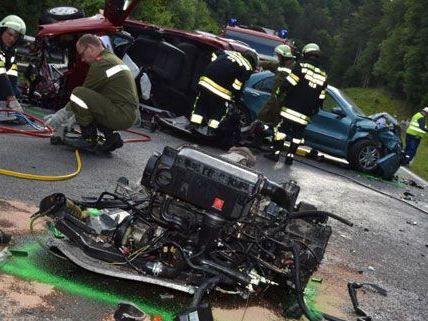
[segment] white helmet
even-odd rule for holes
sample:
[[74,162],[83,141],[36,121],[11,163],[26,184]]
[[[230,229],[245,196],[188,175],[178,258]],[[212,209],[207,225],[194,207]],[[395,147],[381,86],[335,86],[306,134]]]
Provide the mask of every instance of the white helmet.
[[26,25],[24,21],[19,17],[15,15],[8,15],[0,21],[0,28],[9,28],[14,30],[20,34],[25,36],[26,30]]
[[288,45],[282,44],[275,47],[274,52],[279,55],[285,58],[294,58],[296,57],[292,54],[291,49]]

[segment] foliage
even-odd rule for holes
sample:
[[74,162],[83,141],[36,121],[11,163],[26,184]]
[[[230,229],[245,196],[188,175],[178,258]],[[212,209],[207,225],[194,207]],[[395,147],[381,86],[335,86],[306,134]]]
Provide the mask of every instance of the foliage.
[[[395,96],[403,98],[413,106],[409,109],[415,110],[428,103],[428,61],[425,57],[428,50],[428,19],[424,18],[427,0],[197,0],[143,0],[133,13],[133,18],[164,26],[188,30],[201,30],[220,33],[222,26],[231,18],[237,18],[240,24],[264,26],[276,30],[285,28],[289,29],[289,35],[299,48],[309,42],[315,42],[320,45],[323,55],[323,64],[329,75],[329,82],[340,87],[384,87]],[[84,10],[87,16],[94,14],[103,6],[104,0],[42,0],[38,1],[22,0],[5,0],[0,7],[0,16],[13,13],[22,16],[28,25],[29,34],[36,34],[38,18],[48,7],[71,4]]]

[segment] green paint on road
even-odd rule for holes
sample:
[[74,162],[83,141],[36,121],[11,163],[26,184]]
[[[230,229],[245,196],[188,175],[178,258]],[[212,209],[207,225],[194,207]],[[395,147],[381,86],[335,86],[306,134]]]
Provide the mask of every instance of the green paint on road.
[[15,256],[7,258],[5,262],[0,266],[0,270],[8,274],[27,280],[35,281],[52,285],[56,288],[74,295],[81,296],[94,300],[112,305],[116,305],[121,301],[132,302],[148,314],[153,316],[157,315],[161,316],[163,321],[172,321],[176,312],[169,311],[131,298],[117,295],[103,291],[97,289],[50,273],[40,268],[34,260],[35,255],[42,249],[37,243],[32,243],[19,248],[29,253],[29,257],[17,257]]

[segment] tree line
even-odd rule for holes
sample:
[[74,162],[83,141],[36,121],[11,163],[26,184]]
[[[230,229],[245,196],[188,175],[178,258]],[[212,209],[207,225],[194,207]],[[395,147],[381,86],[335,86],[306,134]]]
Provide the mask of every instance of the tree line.
[[[164,26],[188,30],[198,29],[218,33],[229,18],[237,18],[240,24],[265,26],[276,30],[287,28],[290,37],[300,49],[307,42],[315,42],[320,45],[323,55],[323,64],[329,75],[329,82],[340,87],[384,87],[397,97],[405,99],[414,105],[415,110],[428,103],[428,60],[426,56],[428,44],[428,19],[424,19],[428,2],[424,0],[143,0],[133,14],[133,18]],[[104,6],[104,0],[43,0],[39,1],[25,0],[7,0],[2,3],[0,10],[1,17],[13,13],[20,15],[28,24],[30,34],[35,34],[39,15],[49,7],[69,4],[83,9],[86,15],[92,15]]]

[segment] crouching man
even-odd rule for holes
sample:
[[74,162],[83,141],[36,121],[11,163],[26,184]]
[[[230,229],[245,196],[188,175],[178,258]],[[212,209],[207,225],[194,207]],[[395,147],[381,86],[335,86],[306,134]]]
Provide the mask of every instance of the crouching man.
[[[133,125],[136,119],[139,106],[137,90],[133,76],[129,68],[116,56],[109,50],[104,48],[99,38],[91,34],[85,34],[77,41],[76,50],[82,61],[90,65],[88,73],[82,86],[74,88],[68,104],[56,113],[45,117],[45,123],[58,130],[66,124],[70,125],[75,120],[81,130],[81,138],[73,141],[74,147],[79,149],[108,151],[112,151],[123,146],[123,142],[119,133],[114,131],[128,129]],[[97,129],[104,135],[105,141],[101,146],[97,141]]]

